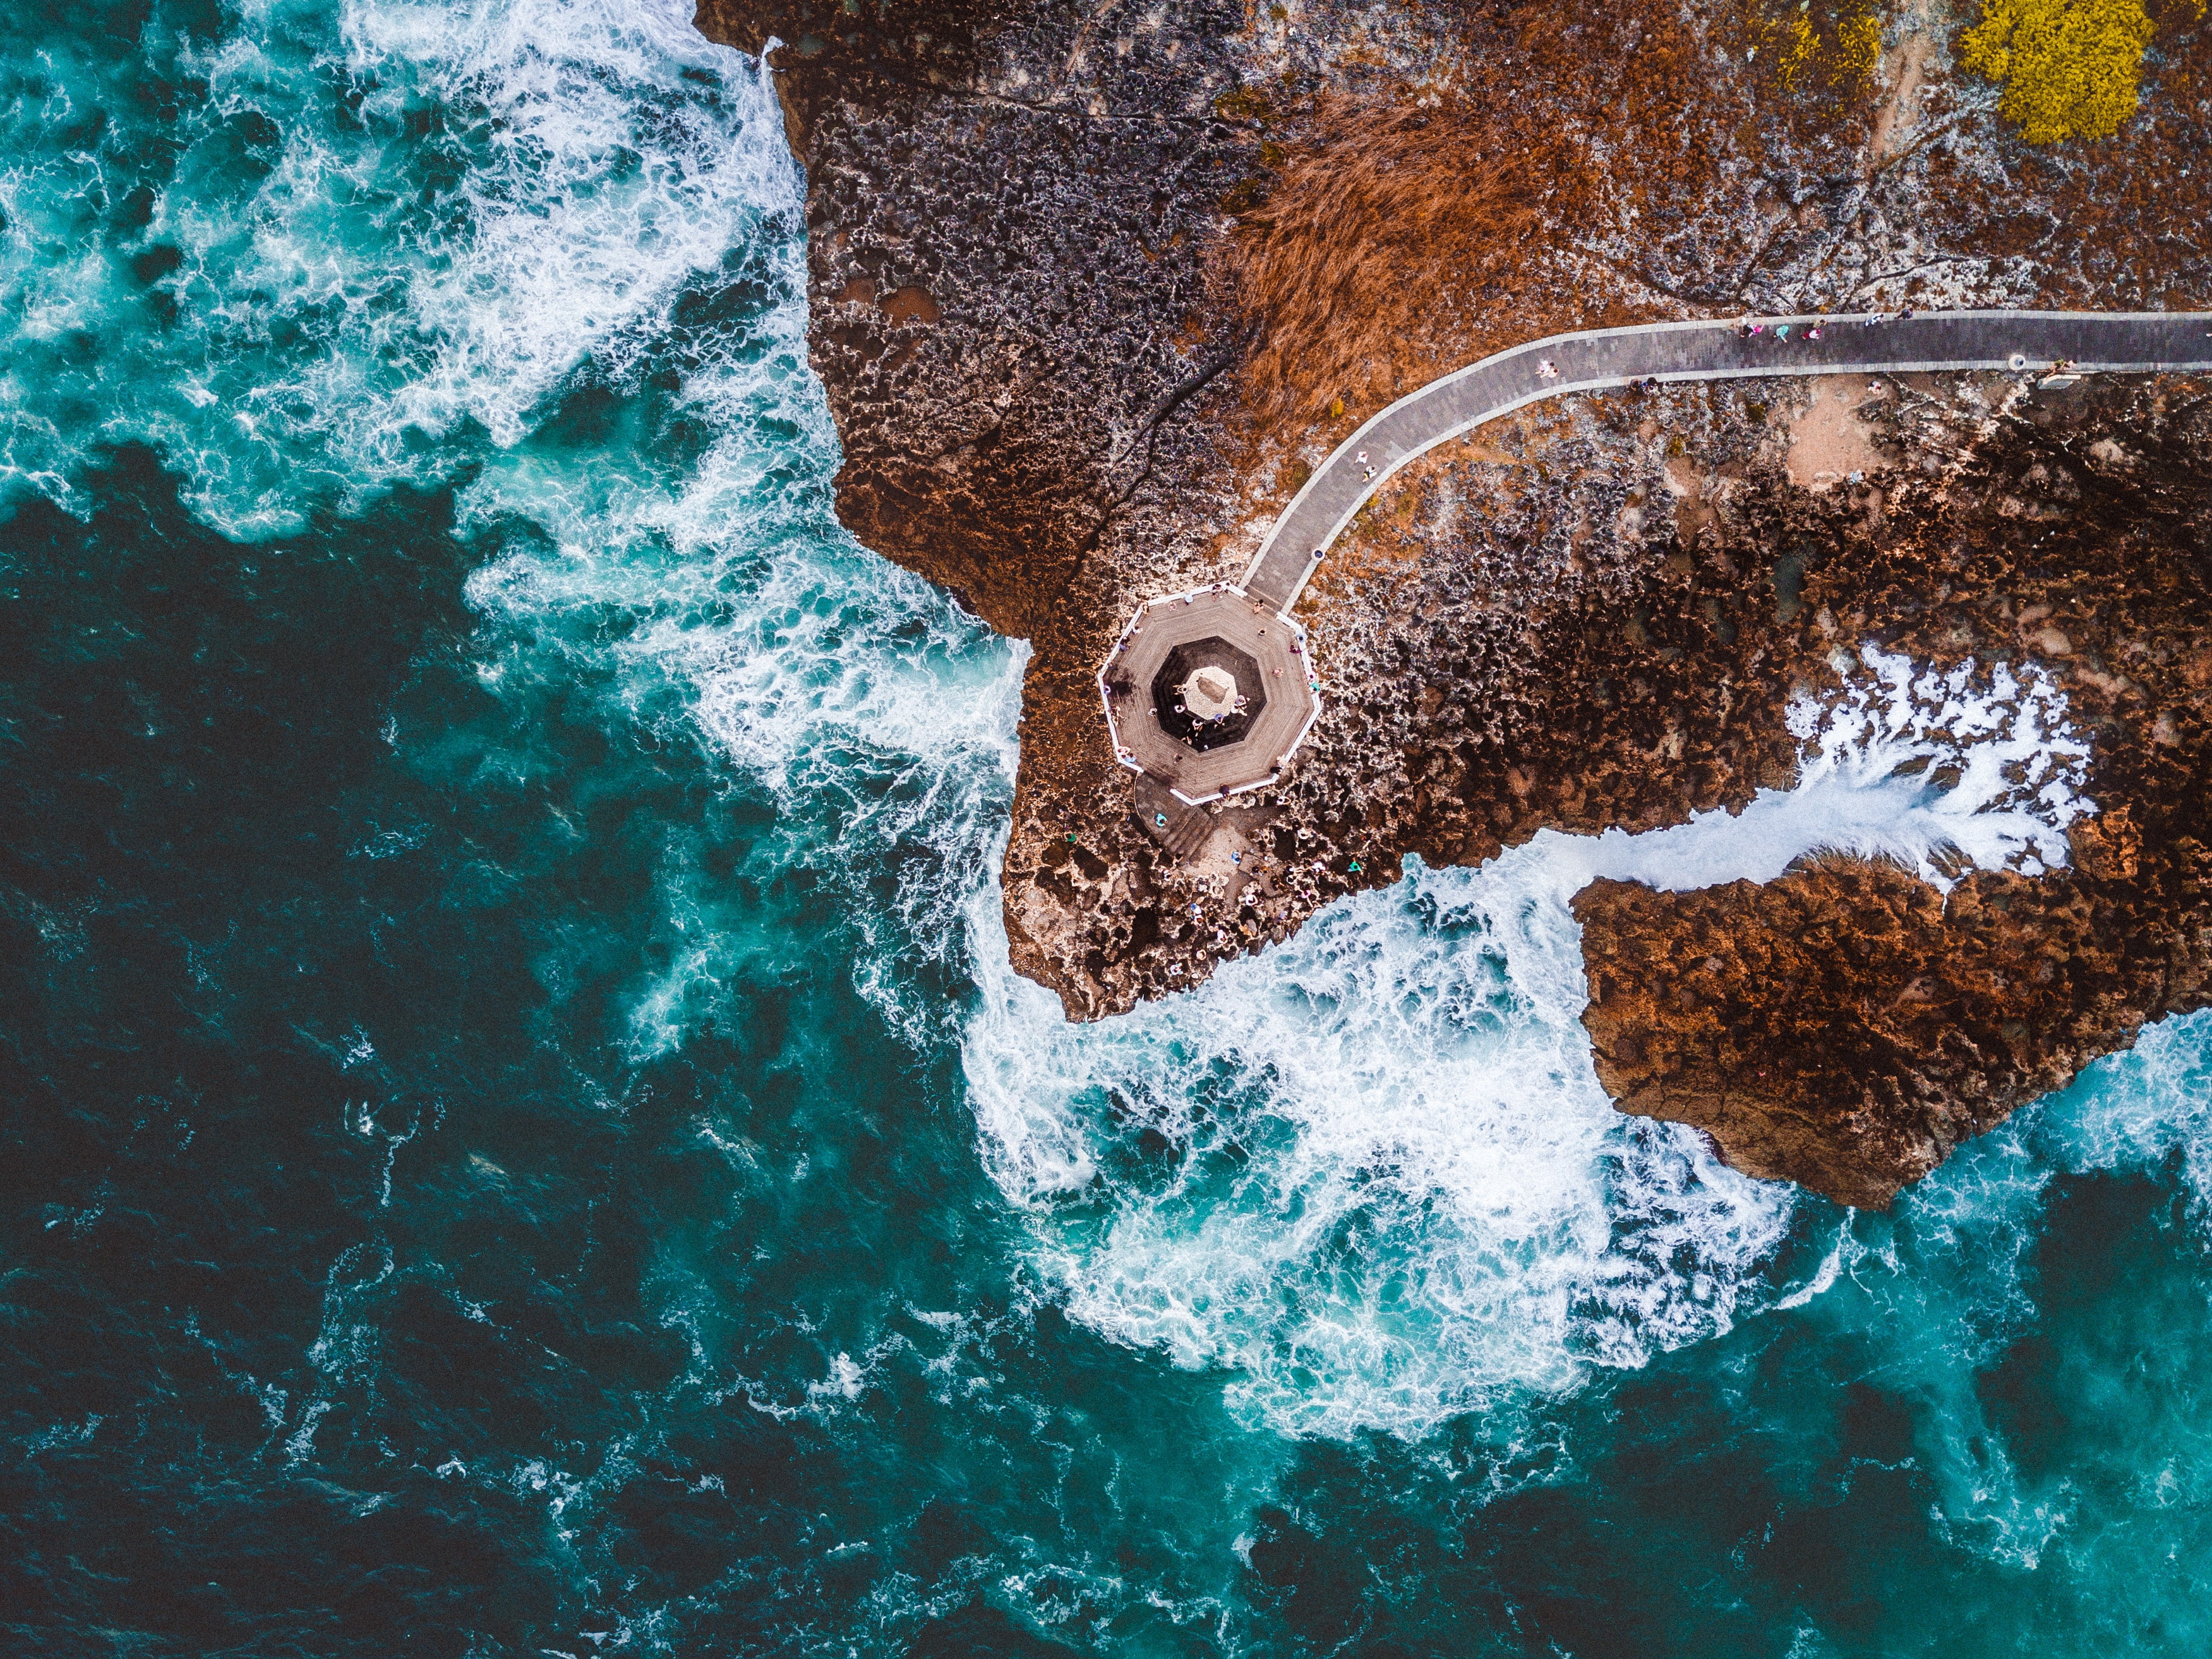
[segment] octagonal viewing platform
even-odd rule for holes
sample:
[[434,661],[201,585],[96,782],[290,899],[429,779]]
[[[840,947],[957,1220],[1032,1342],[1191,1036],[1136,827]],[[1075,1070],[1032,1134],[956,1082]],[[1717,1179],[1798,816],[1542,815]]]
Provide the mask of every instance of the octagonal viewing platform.
[[1319,700],[1302,629],[1267,605],[1225,583],[1154,599],[1139,608],[1098,672],[1098,683],[1118,761],[1163,784],[1184,803],[1193,806],[1273,782],[1319,713]]

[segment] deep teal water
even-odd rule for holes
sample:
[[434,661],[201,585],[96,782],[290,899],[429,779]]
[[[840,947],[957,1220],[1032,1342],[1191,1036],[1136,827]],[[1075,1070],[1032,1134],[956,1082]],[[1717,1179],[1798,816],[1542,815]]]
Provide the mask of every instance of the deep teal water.
[[553,3],[222,6],[16,6],[4,50],[4,505],[0,505],[0,1028],[7,1176],[0,1280],[0,1630],[36,1654],[2193,1654],[2212,1648],[2211,1022],[2179,1020],[1965,1153],[1886,1217],[1854,1216],[1715,1168],[1691,1139],[1609,1112],[1577,1036],[1575,939],[1543,858],[1413,876],[1178,1001],[1080,1030],[1006,971],[993,877],[1009,801],[1022,653],[845,538],[829,510],[836,438],[805,368],[799,184],[754,65],[699,41],[676,12]]

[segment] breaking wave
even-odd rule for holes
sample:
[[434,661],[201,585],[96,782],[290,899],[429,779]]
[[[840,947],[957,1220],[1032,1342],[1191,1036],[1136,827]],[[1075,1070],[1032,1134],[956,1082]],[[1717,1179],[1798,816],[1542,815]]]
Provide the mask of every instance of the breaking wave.
[[[184,116],[187,158],[140,230],[88,236],[74,264],[33,265],[22,249],[76,225],[93,186],[53,111],[28,117],[40,162],[8,182],[14,347],[109,410],[101,429],[161,444],[210,523],[254,536],[397,484],[458,482],[460,528],[488,548],[467,593],[489,626],[481,674],[493,686],[566,673],[592,680],[672,738],[704,742],[781,808],[772,857],[844,895],[857,984],[909,1042],[958,1043],[987,1169],[1032,1221],[1036,1266],[1074,1318],[1115,1340],[1225,1371],[1238,1409],[1284,1433],[1422,1435],[1449,1417],[1711,1337],[1754,1309],[1800,1302],[1834,1278],[1792,1279],[1790,1239],[1822,1228],[1789,1189],[1734,1175],[1688,1131],[1615,1113],[1591,1072],[1572,892],[1599,875],[1678,887],[1773,875],[1821,848],[1892,857],[1941,884],[1964,862],[2033,870],[2061,865],[2086,753],[2048,679],[1965,666],[1938,676],[1870,650],[1839,662],[1844,696],[1792,715],[1808,752],[1797,788],[1647,836],[1540,836],[1482,869],[1429,870],[1330,908],[1291,943],[1225,968],[1202,989],[1085,1028],[1008,970],[997,890],[1025,653],[837,532],[829,508],[836,438],[807,366],[800,182],[760,65],[700,41],[682,7],[554,0],[447,6],[354,1],[331,22],[264,4],[246,33],[180,55],[209,90]],[[630,997],[630,1057],[666,1054],[695,1030],[754,943],[673,836],[659,882],[681,947]],[[68,503],[80,443],[19,401],[5,407],[12,476]],[[70,362],[70,329],[154,295],[178,319],[86,367]],[[398,187],[427,122],[449,167],[433,189]],[[456,480],[453,440],[474,434],[471,465]],[[349,101],[346,122],[308,118],[334,98]]]
[[1592,1365],[1622,1367],[1728,1329],[1742,1311],[1811,1294],[1776,1282],[1775,1266],[1793,1225],[1793,1188],[1742,1178],[1717,1162],[1693,1131],[1619,1115],[1596,1080],[1579,1017],[1587,1000],[1572,895],[1601,876],[1674,890],[1776,878],[1800,857],[1834,850],[1893,859],[1945,885],[1960,864],[2059,866],[2086,747],[2070,731],[2062,693],[2041,674],[1924,673],[1870,648],[1838,662],[1843,694],[1791,709],[1806,757],[1796,786],[1663,830],[1578,836],[1547,830],[1480,869],[1413,870],[1401,884],[1334,905],[1288,945],[1227,967],[1200,990],[1090,1028],[1069,1027],[1054,1000],[985,959],[986,1001],[967,1035],[967,1065],[991,1168],[1003,1191],[1038,1215],[1041,1257],[1075,1316],[1117,1340],[1163,1349],[1182,1364],[1229,1367],[1231,1398],[1284,1432],[1340,1435],[1372,1428],[1409,1437],[1524,1390],[1572,1388]]

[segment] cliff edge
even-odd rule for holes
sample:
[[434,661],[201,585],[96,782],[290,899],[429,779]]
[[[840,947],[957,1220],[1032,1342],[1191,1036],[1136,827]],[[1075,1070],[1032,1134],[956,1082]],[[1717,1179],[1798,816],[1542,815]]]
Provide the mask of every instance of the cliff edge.
[[1408,467],[1361,515],[1299,604],[1327,693],[1322,716],[1280,784],[1213,809],[1178,854],[1151,839],[1106,744],[1093,673],[1144,599],[1237,576],[1310,469],[1376,408],[1485,350],[1559,329],[1694,316],[1938,303],[2177,308],[2212,298],[2203,191],[2205,31],[2167,33],[2136,121],[2087,159],[2025,146],[1994,115],[1995,94],[1949,66],[1956,21],[1917,0],[1888,18],[1877,59],[1804,57],[1787,73],[1771,44],[1800,13],[1742,5],[1388,6],[704,0],[702,31],[774,59],[793,145],[807,167],[811,349],[845,447],[837,510],[856,535],[1033,645],[1004,896],[1013,964],[1087,1018],[1188,985],[1354,888],[1395,880],[1406,860],[1478,863],[1543,830],[1655,829],[1790,784],[1808,753],[1792,706],[1840,695],[1853,653],[2050,675],[2087,741],[2084,819],[2063,867],[1954,872],[1948,890],[1899,867],[1814,859],[1773,882],[1679,893],[1600,882],[1580,895],[1599,1077],[1625,1109],[1698,1124],[1738,1167],[1871,1205],[2143,1023],[2206,1000],[2205,799],[2212,389],[2181,379],[2092,380],[2051,390],[1995,375],[1746,382],[1555,400],[1492,424]]

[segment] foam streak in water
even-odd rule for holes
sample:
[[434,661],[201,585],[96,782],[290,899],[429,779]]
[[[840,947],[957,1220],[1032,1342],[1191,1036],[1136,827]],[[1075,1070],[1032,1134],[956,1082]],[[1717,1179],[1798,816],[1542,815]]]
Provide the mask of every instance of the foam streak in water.
[[[1401,886],[1333,906],[1288,945],[1226,967],[1202,989],[1091,1028],[1068,1027],[1050,999],[1000,970],[967,1036],[967,1066],[988,1161],[1004,1191],[1035,1212],[1042,1255],[1075,1316],[1118,1340],[1163,1348],[1182,1364],[1231,1369],[1230,1396],[1291,1432],[1425,1431],[1446,1417],[1528,1390],[1571,1388],[1591,1364],[1624,1366],[1727,1328],[1741,1309],[1773,1297],[1765,1271],[1790,1219],[1791,1190],[1729,1172],[1686,1130],[1620,1116],[1597,1085],[1579,1018],[1587,998],[1572,894],[1601,876],[1675,890],[1779,876],[1795,859],[1824,849],[1892,858],[1942,883],[1951,858],[2033,869],[2062,862],[2083,756],[2057,690],[2041,675],[1926,673],[1871,650],[1839,664],[1846,688],[1831,708],[1802,701],[1791,717],[1808,754],[1798,786],[1664,831],[1582,837],[1547,831],[1479,870],[1414,871]],[[1835,1281],[1832,1261],[1797,1301]],[[1946,793],[1917,769],[1956,777]]]
[[1282,1430],[1334,1435],[1374,1426],[1410,1434],[1514,1390],[1570,1387],[1586,1363],[1637,1364],[1652,1351],[1725,1328],[1741,1288],[1781,1235],[1790,1199],[1718,1167],[1687,1133],[1620,1119],[1597,1085],[1579,1029],[1576,927],[1541,854],[1481,871],[1415,872],[1401,886],[1335,906],[1287,948],[1228,968],[1201,990],[1094,1028],[1068,1028],[1034,988],[1002,977],[969,1034],[968,1068],[988,1153],[1003,1188],[1036,1211],[1042,1253],[1077,1316],[1122,1341],[1163,1346],[1181,1363],[1232,1368],[1231,1396]]

